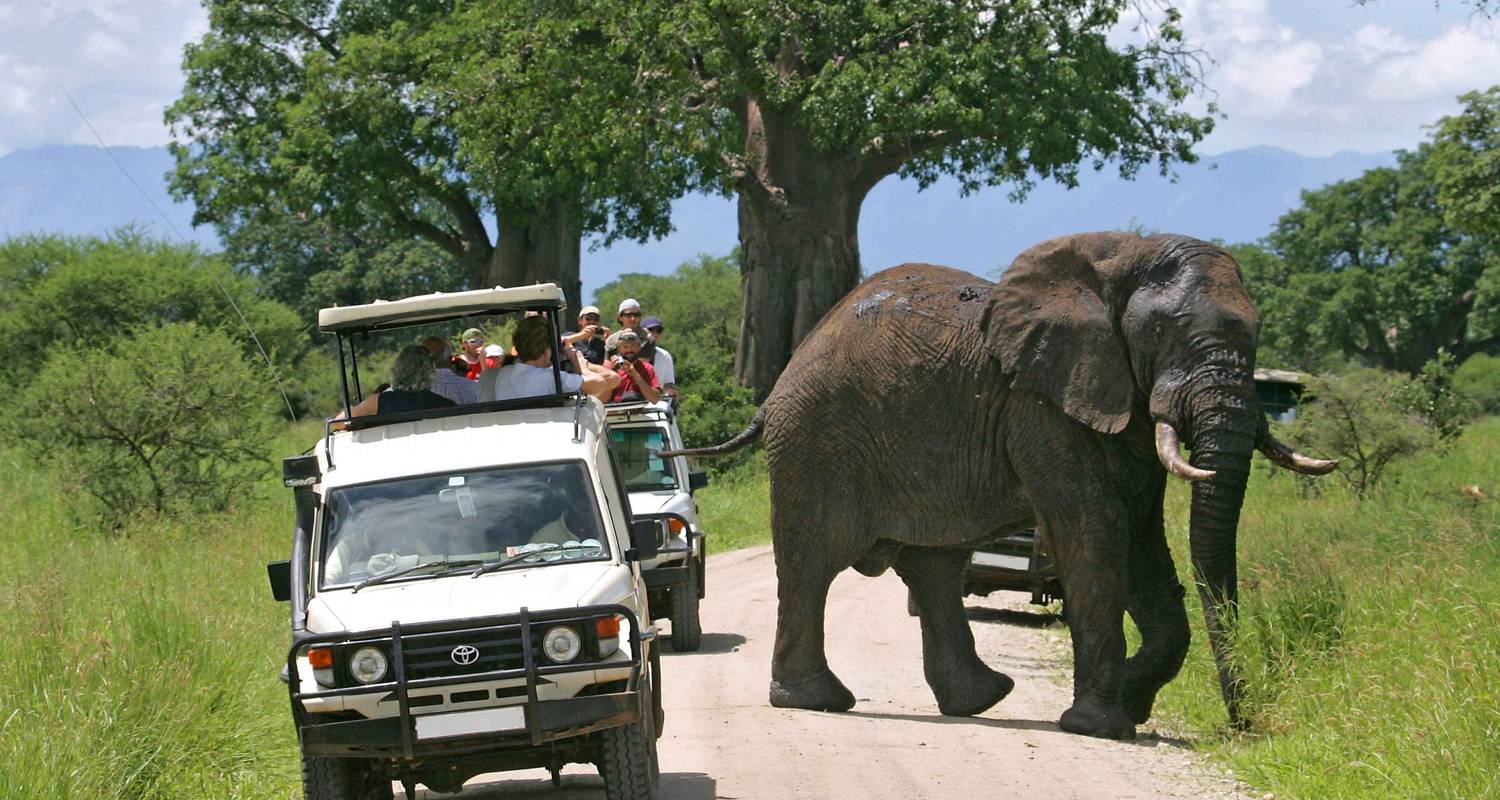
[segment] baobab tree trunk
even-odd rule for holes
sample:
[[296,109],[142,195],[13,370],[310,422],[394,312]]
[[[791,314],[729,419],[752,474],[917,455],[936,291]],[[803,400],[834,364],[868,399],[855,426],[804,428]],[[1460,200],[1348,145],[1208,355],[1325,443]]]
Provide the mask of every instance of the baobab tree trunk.
[[872,183],[864,177],[856,162],[819,153],[807,135],[785,116],[750,99],[742,110],[747,133],[746,150],[750,164],[738,178],[738,203],[743,319],[737,347],[736,368],[737,378],[765,398],[796,347],[833,305],[858,283],[861,274],[857,230],[860,206]]
[[581,307],[580,255],[581,228],[576,200],[559,195],[552,198],[540,208],[532,209],[504,205],[497,210],[498,242],[480,286],[500,285],[510,287],[546,282],[556,283],[563,288],[569,308],[575,311]]

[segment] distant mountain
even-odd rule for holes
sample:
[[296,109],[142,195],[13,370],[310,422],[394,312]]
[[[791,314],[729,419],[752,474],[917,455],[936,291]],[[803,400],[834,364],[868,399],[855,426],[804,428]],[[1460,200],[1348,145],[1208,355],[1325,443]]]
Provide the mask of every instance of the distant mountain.
[[[1198,164],[1178,165],[1176,183],[1150,172],[1127,182],[1111,171],[1082,174],[1079,188],[1070,191],[1054,184],[1039,185],[1020,205],[1011,203],[1003,186],[960,198],[955,181],[945,180],[920,193],[912,182],[891,178],[878,185],[865,202],[860,227],[861,261],[868,272],[908,261],[930,261],[988,274],[1007,264],[1022,250],[1043,239],[1071,232],[1122,228],[1130,225],[1234,242],[1264,237],[1279,216],[1298,204],[1300,192],[1394,163],[1394,154],[1341,152],[1327,157],[1307,157],[1273,147],[1257,147],[1204,157]],[[49,146],[0,156],[0,238],[31,232],[99,234],[132,222],[166,238],[174,236],[103,149],[85,146]],[[697,195],[680,200],[674,207],[675,232],[664,240],[643,245],[628,242],[583,254],[584,295],[624,272],[666,272],[702,253],[722,256],[738,243],[734,200]],[[211,249],[219,245],[211,228],[191,229],[192,205],[171,202],[163,179],[173,162],[165,148],[116,147],[109,151],[183,235]]]

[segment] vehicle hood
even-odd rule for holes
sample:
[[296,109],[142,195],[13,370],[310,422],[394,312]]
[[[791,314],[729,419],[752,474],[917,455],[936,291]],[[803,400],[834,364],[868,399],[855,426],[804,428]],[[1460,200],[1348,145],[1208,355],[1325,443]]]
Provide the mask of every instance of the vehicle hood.
[[320,633],[372,630],[389,627],[393,621],[409,624],[516,613],[523,606],[535,611],[572,608],[587,605],[618,603],[634,609],[632,572],[628,566],[601,561],[502,570],[472,579],[468,573],[370,586],[356,593],[346,588],[319,593],[309,602],[308,630]]
[[633,515],[664,513],[675,513],[682,514],[690,520],[693,507],[691,495],[681,491],[671,490],[669,491],[641,492],[632,492],[629,496],[631,511]]

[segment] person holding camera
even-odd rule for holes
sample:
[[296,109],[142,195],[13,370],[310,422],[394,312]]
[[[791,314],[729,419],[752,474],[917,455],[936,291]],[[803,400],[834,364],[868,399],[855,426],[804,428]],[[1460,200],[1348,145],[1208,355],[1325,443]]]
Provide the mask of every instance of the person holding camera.
[[620,382],[611,397],[610,402],[627,402],[641,400],[656,402],[661,397],[661,385],[652,365],[640,356],[641,342],[635,331],[628,328],[615,333],[616,352],[609,364],[620,378]]
[[604,364],[606,353],[606,339],[611,333],[611,328],[600,323],[601,317],[599,309],[591,305],[583,307],[578,316],[578,330],[566,332],[562,337],[562,343],[577,348],[589,362],[600,365]]

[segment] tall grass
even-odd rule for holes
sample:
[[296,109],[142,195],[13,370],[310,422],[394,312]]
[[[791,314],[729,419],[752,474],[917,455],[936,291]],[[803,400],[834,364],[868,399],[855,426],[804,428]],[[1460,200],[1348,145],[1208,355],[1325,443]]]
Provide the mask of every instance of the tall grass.
[[[218,514],[171,521],[142,519],[113,534],[78,527],[68,509],[77,492],[0,451],[0,635],[0,798],[258,798],[298,796],[298,756],[284,686],[277,678],[288,635],[285,605],[270,600],[264,562],[285,557],[290,538],[290,499],[277,484],[271,465],[259,490]],[[310,436],[306,430],[289,436],[282,449],[295,453]]]
[[697,494],[700,519],[707,534],[706,541],[710,553],[721,552],[770,543],[770,513],[769,480],[763,451],[754,454],[745,464],[715,477],[712,484]]
[[[1378,797],[1471,798],[1500,796],[1500,503],[1471,498],[1460,487],[1476,484],[1493,496],[1500,488],[1500,419],[1489,418],[1471,427],[1448,454],[1433,454],[1404,464],[1384,487],[1362,501],[1332,482],[1310,486],[1284,472],[1272,475],[1259,465],[1246,496],[1238,542],[1241,590],[1235,653],[1243,669],[1252,734],[1229,734],[1208,648],[1203,643],[1195,592],[1189,594],[1197,639],[1181,676],[1164,690],[1156,712],[1171,725],[1195,735],[1244,780],[1287,798],[1355,798]],[[1186,513],[1190,501],[1185,487],[1174,487],[1168,500],[1169,534],[1184,582],[1188,584]]]

